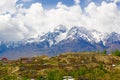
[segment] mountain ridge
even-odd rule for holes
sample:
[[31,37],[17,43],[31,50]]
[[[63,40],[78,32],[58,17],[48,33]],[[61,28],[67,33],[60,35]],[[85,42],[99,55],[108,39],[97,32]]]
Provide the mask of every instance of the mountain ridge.
[[12,58],[14,56],[16,58],[22,57],[23,56],[27,56],[40,55],[45,54],[51,56],[53,56],[61,53],[68,52],[72,52],[95,51],[99,51],[97,50],[103,51],[105,49],[109,52],[116,49],[120,49],[120,34],[119,34],[115,32],[109,33],[111,34],[106,33],[102,33],[96,30],[89,30],[84,27],[73,26],[72,28],[68,29],[63,25],[59,25],[53,30],[55,31],[49,31],[49,32],[39,36],[35,38],[31,38],[26,40],[22,40],[17,42],[9,41],[10,42],[5,42],[1,41],[0,44],[0,56],[3,57],[3,56]]

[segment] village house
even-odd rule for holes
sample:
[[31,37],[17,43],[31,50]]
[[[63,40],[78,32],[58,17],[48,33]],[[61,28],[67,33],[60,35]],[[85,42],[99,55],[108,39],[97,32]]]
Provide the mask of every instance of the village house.
[[6,63],[10,62],[9,61],[7,58],[3,58],[2,57],[1,62]]
[[7,65],[9,62],[10,61],[6,58],[2,58],[0,61],[0,65]]

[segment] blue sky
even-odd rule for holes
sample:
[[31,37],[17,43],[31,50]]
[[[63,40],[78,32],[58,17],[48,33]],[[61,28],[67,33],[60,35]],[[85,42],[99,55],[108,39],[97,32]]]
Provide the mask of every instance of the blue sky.
[[[28,2],[22,2],[21,0],[17,2],[20,3],[24,3],[25,8],[26,7],[28,7],[32,4],[35,3],[39,2],[37,3],[42,3],[43,7],[47,9],[54,8],[57,4],[58,2],[62,2],[64,4],[68,6],[70,6],[74,5],[74,0],[32,0]],[[107,3],[114,2],[111,0],[79,0],[81,1],[80,4],[83,10],[86,6],[89,6],[87,5],[91,2],[93,2],[97,5],[101,5],[102,1],[106,1]],[[118,2],[117,1],[118,8],[120,5],[120,3]]]
[[28,2],[17,1],[19,2],[17,3],[24,3],[25,7],[29,7],[31,4],[35,3],[39,2],[37,3],[42,3],[43,7],[47,9],[48,9],[52,8],[56,6],[58,2],[62,2],[62,3],[67,5],[70,6],[74,4],[74,1],[72,0],[32,0]]

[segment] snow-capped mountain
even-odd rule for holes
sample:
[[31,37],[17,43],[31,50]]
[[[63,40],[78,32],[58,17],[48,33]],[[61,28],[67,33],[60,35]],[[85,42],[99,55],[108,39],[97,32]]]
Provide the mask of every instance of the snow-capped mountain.
[[94,51],[108,49],[106,50],[111,51],[117,48],[120,49],[120,34],[113,32],[109,34],[107,33],[102,33],[96,30],[89,30],[83,27],[79,27],[75,26],[69,29],[68,29],[63,25],[58,25],[53,31],[49,31],[49,32],[39,36],[35,38],[31,38],[26,40],[22,40],[17,42],[9,41],[10,42],[5,42],[1,41],[0,44],[0,57],[5,56],[11,59],[12,58],[18,58],[23,56],[27,56],[40,55],[45,54],[51,56],[66,52],[71,52],[88,51]]
[[32,43],[37,43],[45,41],[48,41],[51,47],[53,44],[56,44],[60,42],[61,40],[65,39],[66,35],[67,28],[65,26],[61,25],[60,25],[56,27],[53,32],[49,32],[40,36],[39,36],[36,38],[31,38],[25,41],[27,45],[28,42],[29,44]]
[[82,27],[72,27],[68,32],[67,34],[67,38],[76,39],[83,39],[87,41],[92,42],[93,41],[92,34],[91,35],[90,30],[89,32],[86,28]]
[[104,45],[105,44],[105,40],[107,35],[109,34],[105,33],[102,33],[98,31],[94,30],[91,30],[92,36],[95,42],[97,43],[101,41],[103,41]]
[[68,30],[65,26],[61,25],[60,25],[56,27],[53,32],[49,32],[45,34],[41,35],[43,36],[39,36],[36,38],[31,38],[26,41],[26,43],[33,43],[37,42],[48,41],[51,45],[56,44],[63,40],[72,39],[83,39],[87,41],[92,43],[93,42],[97,43],[101,41],[103,41],[105,44],[105,38],[107,35],[103,33],[101,33],[95,30],[87,30],[86,28],[82,27],[76,27],[76,26],[71,28],[71,29]]
[[117,32],[112,32],[112,33],[108,35],[106,40],[108,41],[105,41],[109,43],[116,42],[120,42],[120,34],[116,33]]

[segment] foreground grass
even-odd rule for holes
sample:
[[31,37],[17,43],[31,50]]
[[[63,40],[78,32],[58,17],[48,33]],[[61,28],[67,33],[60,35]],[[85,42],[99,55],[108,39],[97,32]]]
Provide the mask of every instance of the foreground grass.
[[1,61],[0,64],[0,80],[29,80],[33,79],[38,80],[62,80],[63,76],[72,76],[76,79],[74,80],[78,80],[82,78],[84,80],[119,80],[120,78],[120,57],[116,56],[102,54],[98,54],[93,52],[86,52],[82,53],[70,53],[62,54],[58,56],[52,57],[50,58],[46,56],[38,56],[31,58],[22,58],[18,60],[10,61],[7,63]]

